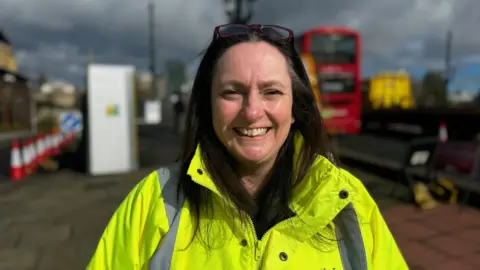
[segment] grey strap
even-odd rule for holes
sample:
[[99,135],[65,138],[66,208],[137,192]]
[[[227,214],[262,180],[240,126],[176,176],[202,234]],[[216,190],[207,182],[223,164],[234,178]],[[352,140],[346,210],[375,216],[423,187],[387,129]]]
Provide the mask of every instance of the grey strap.
[[327,152],[326,155],[327,159],[338,168],[340,167],[338,166],[335,158],[332,152]]
[[[150,270],[166,270],[170,269],[170,266],[173,255],[177,232],[180,220],[181,212],[180,210],[183,204],[185,198],[182,192],[179,193],[178,186],[180,169],[178,164],[173,164],[169,166],[161,168],[157,171],[165,207],[169,225],[169,230],[153,256],[150,262],[149,267]],[[177,192],[179,196],[177,201]]]
[[343,266],[345,270],[367,270],[367,265],[365,249],[358,219],[352,203],[349,203],[345,208],[341,210],[334,220],[339,249],[340,254]]

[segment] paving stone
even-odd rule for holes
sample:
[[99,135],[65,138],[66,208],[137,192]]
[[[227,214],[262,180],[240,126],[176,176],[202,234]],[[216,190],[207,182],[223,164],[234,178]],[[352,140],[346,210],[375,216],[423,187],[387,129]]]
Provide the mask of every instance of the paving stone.
[[20,233],[18,232],[14,232],[4,229],[6,230],[2,230],[0,236],[0,250],[3,249],[12,249],[16,247],[17,246],[20,239]]
[[29,249],[0,249],[0,270],[25,270],[34,269],[39,258],[39,253],[33,250]]
[[472,256],[480,252],[480,246],[476,243],[469,240],[463,239],[453,235],[447,236],[441,236],[433,237],[424,243],[429,246],[453,257],[460,257],[472,255]]
[[68,270],[79,269],[77,270],[85,269],[86,265],[79,265],[78,255],[76,248],[76,244],[72,243],[63,243],[58,245],[47,248],[42,251],[37,266],[37,270],[61,270],[70,269]]
[[[471,228],[456,232],[455,233],[454,235],[459,238],[464,239],[468,241],[471,241],[480,245],[480,226],[476,226]],[[480,262],[480,258],[479,256],[479,260]]]
[[24,231],[22,235],[20,240],[19,247],[28,247],[43,248],[51,246],[55,246],[62,243],[70,238],[72,234],[72,230],[71,226],[67,225],[58,225],[50,227],[34,230]]
[[465,270],[478,270],[478,268],[476,268],[468,264],[464,261],[456,260],[452,260],[450,261],[442,262],[442,263],[435,266],[435,268],[431,268],[431,269],[440,270]]
[[395,207],[393,207],[382,213],[384,217],[388,224],[393,224],[393,223],[416,219],[421,216],[424,215],[424,212],[413,205],[407,204],[403,205],[399,205]]
[[[76,251],[78,262],[82,264],[84,270],[86,267],[93,255],[97,246],[101,236],[101,231],[100,233],[91,231],[93,232],[81,236],[81,238],[73,238],[72,241],[76,241],[75,249]],[[80,239],[77,241],[75,240]]]
[[398,222],[391,225],[389,227],[393,235],[399,236],[403,236],[409,239],[425,239],[433,236],[439,233],[435,230],[421,225],[421,224],[411,221],[404,221],[402,222]]
[[470,254],[460,257],[460,259],[459,260],[463,262],[476,269],[480,269],[480,252],[474,254]]
[[403,242],[401,249],[408,264],[414,266],[418,269],[437,269],[438,266],[441,265],[449,260],[445,255],[430,247],[415,241]]
[[[425,226],[429,227],[438,231],[456,233],[470,228],[474,226],[479,226],[476,214],[468,213],[463,213],[447,211],[445,213],[432,216],[428,218],[422,218],[417,221]],[[477,215],[480,217],[480,214]]]
[[[72,213],[67,216],[60,217],[59,221],[63,223],[67,223],[71,225],[73,229],[73,233],[74,237],[79,236],[93,232],[98,232],[99,236],[101,234],[108,223],[111,217],[118,206],[118,204],[114,204],[106,205],[102,205],[96,208],[83,209],[79,211]],[[89,222],[93,220],[96,222]]]

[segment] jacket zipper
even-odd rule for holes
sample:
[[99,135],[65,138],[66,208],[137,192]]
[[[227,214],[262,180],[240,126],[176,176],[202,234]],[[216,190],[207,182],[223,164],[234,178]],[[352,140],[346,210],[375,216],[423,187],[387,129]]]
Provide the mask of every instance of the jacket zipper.
[[275,229],[276,228],[281,226],[287,221],[296,217],[289,218],[276,224],[264,233],[261,239],[258,239],[258,235],[257,234],[255,225],[251,217],[249,215],[248,217],[249,221],[253,229],[254,241],[254,254],[255,260],[259,261],[261,258],[260,243],[268,232]]
[[251,217],[248,217],[251,225],[252,225],[253,230],[254,242],[254,256],[257,261],[261,259],[260,244],[261,239],[258,239],[258,235],[257,234],[255,225]]
[[276,224],[271,228],[265,232],[261,239],[258,239],[258,236],[256,232],[256,228],[254,223],[251,217],[248,217],[250,223],[253,229],[254,241],[254,256],[257,261],[261,259],[261,254],[260,243],[263,239],[268,233],[269,232],[281,226],[286,222],[294,217],[288,219]]

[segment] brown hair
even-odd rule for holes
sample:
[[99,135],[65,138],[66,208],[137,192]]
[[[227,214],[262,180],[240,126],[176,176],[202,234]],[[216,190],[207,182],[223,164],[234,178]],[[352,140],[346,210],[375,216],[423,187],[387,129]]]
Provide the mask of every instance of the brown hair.
[[[212,192],[192,181],[186,173],[198,143],[201,147],[203,162],[216,186],[221,193],[236,205],[240,214],[245,218],[259,212],[265,213],[266,223],[275,222],[290,211],[289,206],[293,187],[302,180],[318,155],[327,156],[330,151],[326,138],[322,122],[308,78],[302,62],[291,42],[283,41],[275,41],[256,34],[214,39],[206,50],[198,68],[191,93],[186,119],[186,129],[183,139],[179,160],[181,167],[181,175],[179,186],[190,205],[194,224],[197,233],[201,213],[212,213]],[[292,79],[293,103],[292,113],[295,120],[291,127],[289,135],[280,150],[270,178],[275,181],[268,181],[268,192],[261,195],[266,198],[265,205],[258,205],[252,197],[242,185],[236,170],[236,162],[219,140],[214,131],[212,120],[211,90],[213,73],[218,60],[227,49],[240,42],[266,41],[284,54],[289,63]],[[298,170],[293,175],[294,133],[299,133],[303,136],[303,142],[298,162]]]

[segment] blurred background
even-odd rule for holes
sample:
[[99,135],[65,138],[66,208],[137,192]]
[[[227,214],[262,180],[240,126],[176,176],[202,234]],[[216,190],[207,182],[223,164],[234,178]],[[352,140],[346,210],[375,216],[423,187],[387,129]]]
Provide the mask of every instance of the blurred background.
[[0,0],[0,269],[84,269],[110,216],[129,190],[148,173],[175,160],[184,126],[183,121],[193,80],[202,52],[210,42],[215,25],[227,23],[257,23],[282,25],[295,31],[295,46],[303,61],[339,163],[362,180],[379,205],[400,247],[412,269],[479,269],[480,263],[480,214],[478,210],[480,189],[480,39],[476,29],[480,24],[480,2],[473,0],[341,0],[337,1],[309,0],[211,0],[71,1],[49,0],[25,1]]

